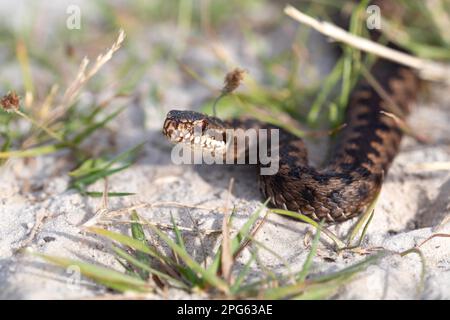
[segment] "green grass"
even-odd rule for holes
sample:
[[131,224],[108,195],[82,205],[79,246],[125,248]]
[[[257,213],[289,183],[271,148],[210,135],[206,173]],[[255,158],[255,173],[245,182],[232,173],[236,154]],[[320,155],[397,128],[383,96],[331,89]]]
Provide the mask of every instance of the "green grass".
[[[9,49],[5,58],[20,65],[21,85],[17,87],[8,79],[0,79],[1,91],[15,90],[23,97],[19,114],[0,112],[0,166],[11,158],[27,158],[65,153],[72,169],[65,173],[71,178],[70,187],[84,196],[101,197],[104,193],[91,188],[93,184],[132,167],[139,155],[143,141],[122,152],[106,147],[94,155],[88,143],[96,133],[107,134],[108,128],[128,105],[112,108],[110,103],[117,98],[132,96],[145,77],[146,72],[158,61],[167,61],[167,66],[210,88],[210,97],[204,100],[201,110],[209,113],[220,88],[214,88],[198,73],[179,58],[186,44],[180,46],[179,52],[163,46],[153,48],[143,56],[136,51],[142,48],[138,35],[151,31],[154,23],[172,23],[186,32],[207,42],[217,39],[220,28],[235,24],[239,26],[245,46],[256,48],[265,34],[257,33],[246,18],[254,10],[266,5],[268,1],[211,1],[207,7],[194,0],[173,1],[136,1],[131,5],[115,7],[106,1],[95,2],[100,13],[98,25],[83,29],[75,34],[63,28],[56,32],[58,38],[43,48],[33,36],[31,24],[16,32],[0,23],[0,39]],[[314,269],[317,249],[325,238],[333,243],[335,251],[367,252],[363,241],[374,213],[371,207],[356,223],[346,239],[340,239],[323,225],[301,214],[284,210],[272,210],[270,214],[285,215],[311,225],[316,233],[302,268],[292,271],[287,265],[282,272],[265,267],[259,257],[259,252],[264,251],[275,256],[284,264],[282,257],[256,239],[256,230],[265,206],[261,206],[230,239],[228,253],[233,267],[231,278],[222,274],[223,249],[221,245],[214,253],[206,267],[187,249],[183,232],[172,217],[173,232],[162,231],[134,211],[130,228],[130,236],[92,226],[89,231],[111,242],[110,249],[122,267],[120,271],[70,259],[34,253],[49,262],[63,267],[78,266],[85,277],[118,292],[160,293],[167,288],[177,288],[190,293],[201,291],[212,297],[290,299],[318,299],[329,298],[366,268],[394,255],[419,254],[425,263],[418,247],[398,254],[382,250],[336,272],[321,274]],[[337,128],[341,124],[350,93],[365,68],[369,70],[374,57],[361,55],[358,51],[344,46],[342,55],[325,78],[303,81],[298,74],[301,69],[307,79],[314,71],[304,51],[311,34],[309,28],[298,29],[292,47],[272,57],[258,51],[256,58],[261,62],[263,81],[258,81],[249,74],[245,81],[245,87],[222,99],[218,105],[220,117],[252,114],[264,121],[276,124],[299,136],[306,137],[320,129]],[[444,22],[450,14],[450,8],[442,1],[442,8],[430,8],[420,1],[402,0],[406,17],[414,17],[409,24],[401,17],[385,17],[389,28],[383,28],[384,39],[396,42],[420,57],[446,60],[450,59],[450,42]],[[102,67],[93,79],[83,85],[82,91],[100,95],[113,78],[118,81],[117,89],[111,100],[86,106],[76,99],[64,106],[65,113],[51,120],[55,106],[63,99],[64,89],[74,80],[82,55],[97,38],[108,39],[105,48],[115,40],[118,27],[126,26],[128,36],[119,59],[114,55],[108,63],[108,73]],[[307,1],[303,9],[309,14],[329,21],[333,13],[344,8],[336,1]],[[366,0],[351,8],[350,31],[356,35],[366,36],[364,24]],[[203,68],[202,73],[221,79],[229,66],[238,64],[211,49],[216,64]],[[154,103],[168,88],[158,83],[151,83],[146,102]],[[37,83],[32,67],[40,67],[52,76],[44,83]],[[60,39],[66,39],[74,48],[76,55],[68,56],[59,50],[62,44]],[[274,24],[287,23],[281,9],[274,13]],[[126,190],[106,194],[118,197],[134,194]],[[153,245],[155,239],[159,240],[168,251]],[[21,121],[30,124],[25,129],[17,124]],[[249,259],[241,261],[245,250]],[[237,258],[242,266],[237,268]]]
[[[249,249],[250,257],[244,263],[244,267],[235,271],[229,281],[222,276],[220,267],[222,246],[218,248],[210,265],[206,267],[202,266],[187,250],[184,244],[183,234],[178,230],[175,221],[173,225],[175,239],[151,224],[140,224],[144,219],[134,212],[132,216],[134,222],[130,225],[131,236],[93,227],[86,229],[90,232],[100,235],[113,242],[110,248],[125,269],[123,273],[91,264],[37,253],[33,254],[62,267],[78,266],[82,274],[107,287],[120,292],[159,292],[164,288],[178,288],[189,293],[204,291],[211,297],[280,299],[291,298],[323,298],[332,296],[340,286],[348,283],[351,278],[368,266],[378,262],[387,252],[382,252],[365,259],[355,265],[324,276],[315,276],[311,274],[312,266],[320,236],[320,230],[316,233],[311,250],[301,270],[291,272],[287,275],[264,275],[255,280],[251,273],[252,268],[258,259],[257,252],[253,246],[262,250],[270,250],[253,239],[252,233],[261,214],[262,207],[253,213],[249,219],[231,239],[234,264],[237,257],[236,253]],[[170,249],[170,253],[164,252],[152,244],[157,237]],[[152,241],[146,240],[152,237]]]
[[[448,28],[450,25],[450,7],[447,0],[439,0],[433,5],[428,5],[422,1],[413,1],[401,0],[404,10],[404,15],[387,21],[387,27],[385,31],[386,36],[420,57],[441,60],[450,60],[450,38],[448,35]],[[408,23],[404,20],[411,16]]]
[[[100,284],[121,293],[160,293],[169,288],[182,290],[189,294],[202,292],[213,298],[243,299],[247,298],[270,299],[323,299],[333,297],[341,287],[348,283],[369,266],[377,264],[383,259],[397,255],[404,256],[414,252],[422,258],[422,271],[417,293],[421,294],[425,273],[425,261],[421,252],[417,247],[401,252],[392,252],[382,249],[355,263],[338,271],[322,274],[314,272],[313,264],[322,233],[330,234],[321,224],[313,224],[316,231],[310,250],[300,270],[292,270],[285,261],[285,270],[280,274],[264,267],[258,257],[258,250],[264,250],[282,260],[277,254],[254,238],[264,205],[255,211],[231,239],[231,247],[233,271],[231,277],[224,277],[221,267],[222,245],[214,252],[212,261],[208,266],[204,266],[187,250],[182,233],[173,219],[173,237],[139,216],[135,210],[132,214],[132,222],[130,226],[130,236],[96,227],[88,227],[86,231],[102,236],[111,242],[110,249],[123,268],[123,272],[79,261],[32,252],[35,255],[49,262],[64,268],[77,266],[82,274]],[[236,269],[236,261],[244,250],[249,251],[249,257],[240,263],[244,266]],[[155,245],[157,239],[170,250],[168,252]],[[297,213],[290,213],[306,221],[303,216]],[[259,269],[259,276],[255,279],[254,272]],[[341,248],[341,250],[350,250],[354,248]]]
[[[54,154],[63,151],[69,151],[69,157],[75,159],[72,164],[75,169],[68,173],[72,180],[70,187],[85,195],[98,196],[99,192],[92,191],[88,192],[87,187],[97,181],[128,168],[133,164],[141,148],[142,143],[118,155],[111,154],[107,148],[99,155],[92,155],[89,146],[83,145],[95,133],[103,129],[123,111],[124,107],[111,111],[108,107],[109,102],[88,107],[80,106],[77,92],[83,89],[84,82],[77,83],[77,79],[73,80],[64,93],[58,93],[55,84],[43,99],[39,100],[35,98],[34,86],[30,71],[30,62],[26,45],[22,42],[18,43],[17,58],[23,70],[24,84],[24,92],[19,109],[12,113],[0,112],[0,134],[4,139],[0,153],[0,162],[5,163],[8,158],[22,158],[35,157]],[[15,130],[14,122],[20,120],[30,121],[31,127],[27,131]],[[100,62],[96,61],[92,65],[88,65],[87,73],[95,74],[102,66]],[[131,194],[126,192],[110,193],[110,196],[123,196]]]

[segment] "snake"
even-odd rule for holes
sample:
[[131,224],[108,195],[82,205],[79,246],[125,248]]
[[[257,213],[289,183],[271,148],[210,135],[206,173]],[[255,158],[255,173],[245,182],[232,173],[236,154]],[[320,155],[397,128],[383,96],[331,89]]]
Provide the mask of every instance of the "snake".
[[[412,69],[386,59],[379,58],[372,66],[370,70],[372,82],[366,77],[358,80],[350,94],[344,117],[345,126],[338,134],[327,161],[322,166],[317,168],[309,164],[307,150],[303,139],[282,128],[247,117],[223,120],[218,117],[190,110],[171,110],[166,116],[163,127],[163,134],[172,142],[178,144],[183,143],[195,148],[200,148],[206,152],[213,153],[223,149],[228,142],[224,132],[228,129],[237,129],[262,128],[279,130],[279,169],[274,175],[259,175],[259,186],[264,198],[269,200],[273,207],[300,213],[316,221],[324,221],[328,223],[339,223],[358,216],[367,211],[375,201],[390,167],[399,150],[404,130],[401,125],[406,119],[416,99],[420,83],[418,76]],[[201,137],[195,137],[194,130],[201,132]],[[212,131],[219,134],[207,135]],[[390,48],[396,46],[389,43]]]

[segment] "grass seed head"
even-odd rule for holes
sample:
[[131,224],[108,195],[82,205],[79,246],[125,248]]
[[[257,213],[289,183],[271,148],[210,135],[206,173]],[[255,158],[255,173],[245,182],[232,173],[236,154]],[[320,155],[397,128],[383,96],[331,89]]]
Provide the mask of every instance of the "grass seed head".
[[235,68],[235,69],[227,73],[224,80],[224,86],[222,89],[222,93],[224,94],[228,94],[232,92],[238,88],[244,78],[245,70],[239,68]]

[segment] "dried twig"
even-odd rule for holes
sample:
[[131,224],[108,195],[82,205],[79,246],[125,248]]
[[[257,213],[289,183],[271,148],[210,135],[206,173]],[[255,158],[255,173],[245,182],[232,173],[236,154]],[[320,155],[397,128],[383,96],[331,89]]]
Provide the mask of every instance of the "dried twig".
[[[174,225],[155,222],[143,221],[126,220],[112,219],[112,217],[127,214],[129,214],[138,209],[160,207],[169,207],[192,208],[201,209],[210,211],[215,209],[173,202],[166,202],[144,203],[116,210],[108,210],[108,180],[105,178],[104,188],[102,196],[102,202],[100,208],[95,212],[94,216],[82,225],[82,227],[89,227],[100,224],[115,223],[138,223],[144,225],[150,225],[155,226],[161,229],[172,230],[174,229]],[[182,231],[200,233],[207,235],[223,232],[219,229],[206,229],[192,228],[177,226],[178,229]]]
[[26,239],[22,241],[14,251],[16,252],[30,245],[35,238],[41,228],[43,224],[44,220],[50,216],[49,212],[45,210],[41,210],[36,213],[36,219],[35,223]]
[[[117,223],[132,224],[132,223],[144,225],[149,225],[154,226],[160,229],[167,230],[174,230],[174,226],[171,224],[167,224],[158,222],[142,221],[127,220],[109,219],[104,219],[100,221],[102,222],[100,223]],[[198,233],[206,235],[215,234],[221,233],[223,231],[220,229],[208,229],[192,228],[180,226],[177,225],[177,229],[181,231],[187,232]],[[235,231],[231,229],[230,231]]]
[[101,222],[103,217],[107,215],[109,213],[108,206],[108,182],[107,178],[105,178],[104,183],[104,188],[102,196],[102,200],[101,207],[95,212],[93,217],[83,224],[82,227],[91,227],[96,225]]

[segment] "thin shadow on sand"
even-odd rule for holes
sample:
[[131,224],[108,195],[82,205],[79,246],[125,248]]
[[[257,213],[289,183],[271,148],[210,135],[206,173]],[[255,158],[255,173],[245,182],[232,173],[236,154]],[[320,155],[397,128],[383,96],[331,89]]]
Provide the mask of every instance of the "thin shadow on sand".
[[437,225],[448,215],[449,211],[450,202],[449,198],[450,190],[450,179],[448,179],[440,186],[438,195],[433,199],[428,198],[425,192],[420,193],[421,197],[419,200],[419,209],[415,216],[408,224],[415,229],[420,228],[432,227]]

